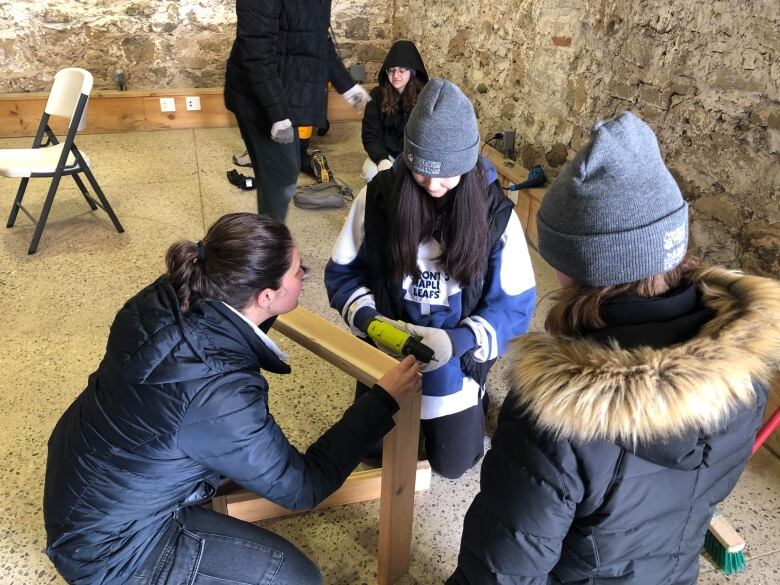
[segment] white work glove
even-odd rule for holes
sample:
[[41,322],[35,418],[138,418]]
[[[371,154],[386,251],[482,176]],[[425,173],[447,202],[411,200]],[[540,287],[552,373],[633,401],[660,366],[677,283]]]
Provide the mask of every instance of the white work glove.
[[360,84],[356,84],[341,95],[356,111],[362,111],[367,103],[372,100],[369,94]]
[[453,354],[453,346],[452,341],[448,333],[443,329],[427,327],[406,323],[404,325],[406,331],[419,338],[422,343],[434,351],[434,358],[427,364],[420,364],[420,371],[425,372],[429,372],[437,369],[449,362]]
[[392,168],[393,162],[386,158],[381,160],[380,160],[378,164],[377,165],[378,171],[382,171],[387,170]]
[[294,131],[291,120],[287,119],[273,123],[271,130],[271,140],[280,144],[291,144],[294,140]]

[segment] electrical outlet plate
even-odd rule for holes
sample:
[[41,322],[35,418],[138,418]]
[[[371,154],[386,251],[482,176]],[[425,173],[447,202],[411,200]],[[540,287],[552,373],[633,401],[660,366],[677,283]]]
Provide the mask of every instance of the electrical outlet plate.
[[176,110],[175,98],[170,97],[168,98],[160,98],[160,112],[175,112]]
[[197,111],[201,110],[201,101],[199,96],[188,96],[185,98],[186,108],[189,111]]
[[515,159],[515,135],[516,133],[514,129],[509,130],[503,130],[503,137],[502,146],[504,158]]

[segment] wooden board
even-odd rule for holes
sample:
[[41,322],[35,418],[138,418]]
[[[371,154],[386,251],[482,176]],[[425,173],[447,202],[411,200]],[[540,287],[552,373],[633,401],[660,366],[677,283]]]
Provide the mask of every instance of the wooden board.
[[279,316],[272,327],[278,331],[347,374],[369,386],[373,385],[388,370],[397,364],[397,360],[361,340],[350,333],[334,325],[303,307],[299,307],[289,313]]
[[[545,189],[541,188],[518,189],[515,210],[519,218],[528,241],[534,248],[538,248],[538,236],[536,226],[536,217]],[[482,155],[492,162],[498,172],[501,183],[505,188],[511,183],[520,183],[528,178],[528,170],[522,167],[519,163],[506,158],[499,152],[487,144],[482,147]]]
[[416,461],[420,424],[421,394],[415,394],[407,399],[395,416],[396,425],[385,437],[383,444],[383,471],[380,504],[378,566],[378,585],[391,585],[407,573],[411,560],[411,546],[414,506],[415,468],[410,462]]
[[[306,511],[292,511],[260,497],[246,490],[242,490],[231,494],[215,497],[212,501],[213,510],[250,522],[256,522],[262,520],[301,513]],[[379,499],[381,494],[382,468],[363,471],[353,472],[339,489],[324,500],[314,509],[319,510],[346,504]],[[429,490],[431,482],[431,468],[427,461],[417,462],[414,484],[415,491]]]
[[[765,415],[765,420],[771,416],[780,405],[780,374],[776,374],[772,383],[771,383]],[[780,457],[780,429],[777,429],[765,442],[763,447],[771,450],[776,456]]]
[[[87,124],[82,133],[103,133],[170,129],[232,127],[237,125],[235,116],[224,107],[223,88],[181,88],[122,91],[110,90],[96,90],[92,92],[87,109]],[[33,136],[37,128],[49,93],[17,93],[13,94],[0,94],[0,137],[23,136]],[[335,122],[362,119],[362,113],[357,112],[337,93],[331,88],[328,95],[328,121]],[[160,97],[173,97],[176,105],[176,112],[160,112]],[[201,111],[186,111],[185,96],[200,96]],[[67,126],[64,121],[58,119],[52,122],[55,132],[63,132]]]
[[[417,472],[417,451],[420,422],[421,394],[416,393],[400,401],[399,410],[394,417],[395,427],[384,437],[381,479],[378,560],[378,585],[391,585],[408,572],[411,558],[411,540]],[[293,311],[278,317],[274,324],[274,328],[346,373],[368,385],[372,385],[397,361],[301,306]]]

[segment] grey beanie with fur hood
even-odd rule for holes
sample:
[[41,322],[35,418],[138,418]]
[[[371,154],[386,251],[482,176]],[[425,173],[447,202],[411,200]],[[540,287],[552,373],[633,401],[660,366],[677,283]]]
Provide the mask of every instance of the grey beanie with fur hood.
[[672,270],[682,261],[687,250],[688,236],[688,207],[678,186],[663,162],[655,135],[648,125],[631,112],[625,112],[613,119],[597,122],[593,127],[590,138],[545,193],[537,217],[540,255],[553,267],[580,283],[598,287],[627,283]]

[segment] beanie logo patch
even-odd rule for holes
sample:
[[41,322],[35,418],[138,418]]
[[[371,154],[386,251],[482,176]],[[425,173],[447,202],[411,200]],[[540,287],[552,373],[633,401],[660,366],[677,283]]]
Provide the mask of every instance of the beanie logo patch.
[[414,163],[415,171],[422,175],[431,176],[438,176],[441,172],[441,167],[442,163],[439,161],[434,161],[418,157]]
[[681,263],[686,251],[686,225],[682,225],[674,229],[666,232],[665,231],[663,245],[665,250],[664,261],[664,270],[670,270]]

